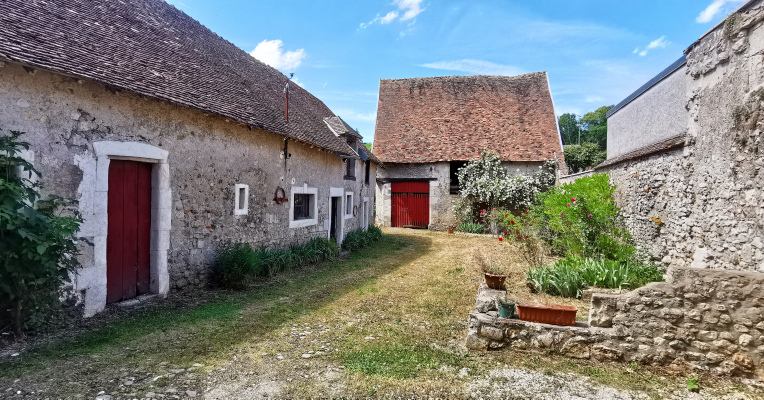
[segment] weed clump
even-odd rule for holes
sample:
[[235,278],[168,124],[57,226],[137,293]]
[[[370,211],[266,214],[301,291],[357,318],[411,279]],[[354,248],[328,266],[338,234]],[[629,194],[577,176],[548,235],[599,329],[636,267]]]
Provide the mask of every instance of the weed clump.
[[293,246],[286,249],[268,249],[262,248],[255,250],[247,243],[238,243],[226,242],[218,248],[217,256],[212,269],[212,279],[215,284],[222,287],[234,289],[241,289],[247,286],[254,278],[267,276],[271,276],[303,266],[329,260],[339,255],[339,249],[336,242],[323,238],[315,238],[305,244]]
[[381,230],[377,227],[373,226],[365,230],[363,229],[359,229],[348,233],[341,244],[343,249],[352,251],[360,249],[369,245],[374,242],[381,240],[383,235]]
[[572,298],[580,298],[584,288],[588,286],[615,289],[631,289],[643,286],[649,282],[663,281],[663,274],[654,266],[631,260],[621,261],[568,256],[554,264],[530,270],[527,275],[528,285],[532,290],[543,293]]

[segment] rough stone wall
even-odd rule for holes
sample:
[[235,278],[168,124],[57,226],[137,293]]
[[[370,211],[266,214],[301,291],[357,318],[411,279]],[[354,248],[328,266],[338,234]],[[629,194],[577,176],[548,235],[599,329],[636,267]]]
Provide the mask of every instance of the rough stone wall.
[[610,159],[634,151],[651,144],[684,133],[687,129],[686,92],[689,78],[683,66],[665,78],[608,118],[608,130],[618,134],[609,136],[607,143],[607,154]]
[[[363,197],[369,197],[369,221],[373,211],[376,166],[371,167],[369,184],[364,183],[364,162],[356,162],[356,181],[343,180],[344,165],[335,155],[310,145],[289,140],[288,157],[284,158],[284,137],[269,132],[253,129],[220,117],[119,91],[91,81],[72,78],[39,70],[25,69],[14,63],[0,63],[0,129],[4,132],[15,130],[26,132],[23,138],[30,143],[35,166],[41,171],[45,192],[80,200],[80,207],[87,218],[87,208],[94,206],[87,194],[92,191],[96,163],[93,142],[108,140],[146,143],[167,150],[172,194],[172,215],[168,264],[172,288],[180,288],[203,285],[217,244],[224,240],[243,241],[258,247],[281,248],[317,237],[328,237],[330,186],[354,193],[353,200],[359,211],[355,218],[343,219],[345,232],[359,228],[363,220],[360,214]],[[279,205],[272,200],[277,186],[283,187],[289,198],[292,186],[306,185],[318,189],[318,224],[307,227],[289,229],[289,202]],[[249,184],[249,214],[234,216],[234,184]],[[83,263],[86,268],[93,260],[93,248],[84,250]]]
[[[684,148],[613,165],[597,172],[609,171],[612,183],[618,186],[618,203],[625,212],[627,223],[638,246],[647,251],[650,257],[662,261],[667,266],[685,266],[764,271],[764,206],[762,188],[764,181],[762,169],[764,162],[764,119],[760,119],[764,88],[764,6],[759,2],[733,15],[693,46],[687,54],[687,69],[676,73],[687,73],[689,77],[684,99],[687,110],[687,136]],[[621,132],[609,131],[609,141]]]
[[764,378],[764,275],[759,273],[687,268],[675,268],[668,282],[654,283],[621,295],[593,294],[589,324],[579,323],[572,327],[547,325],[497,317],[492,298],[500,293],[481,287],[475,310],[470,313],[467,346],[474,349],[499,349],[507,346],[531,350],[551,351],[575,358],[592,358],[603,361],[636,361],[642,364],[666,365],[686,370],[710,371],[715,374],[732,374]]
[[[417,179],[430,179],[430,222],[429,229],[438,230],[444,230],[456,222],[453,213],[453,204],[460,196],[450,194],[450,162],[438,162],[436,163],[406,164],[385,164],[386,167],[378,172],[378,178]],[[377,186],[377,215],[376,224],[383,226],[391,226],[391,184],[380,182]],[[502,164],[510,176],[527,175],[537,172],[544,163],[530,162],[506,162]]]

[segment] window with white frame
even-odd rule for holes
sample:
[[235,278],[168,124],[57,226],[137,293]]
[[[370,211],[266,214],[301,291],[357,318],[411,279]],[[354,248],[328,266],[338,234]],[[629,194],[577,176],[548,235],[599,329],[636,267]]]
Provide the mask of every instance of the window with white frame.
[[317,188],[311,188],[306,185],[302,186],[293,186],[291,191],[290,212],[290,228],[310,226],[317,224]]
[[248,207],[249,189],[248,185],[244,184],[236,184],[234,190],[234,215],[248,215]]
[[352,192],[346,192],[345,197],[345,218],[349,218],[353,217],[353,196]]

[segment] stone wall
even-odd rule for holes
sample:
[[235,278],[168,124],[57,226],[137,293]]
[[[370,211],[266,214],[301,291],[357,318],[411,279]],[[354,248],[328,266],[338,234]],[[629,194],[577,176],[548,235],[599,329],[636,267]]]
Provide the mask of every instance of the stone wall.
[[[107,141],[144,144],[167,152],[167,161],[161,172],[168,174],[170,199],[153,199],[168,202],[167,226],[171,228],[166,246],[170,286],[177,289],[204,285],[217,244],[224,240],[243,241],[257,247],[282,248],[318,237],[329,237],[330,190],[352,193],[357,215],[340,219],[344,233],[359,228],[363,222],[361,212],[364,198],[369,198],[368,221],[373,217],[375,166],[371,166],[370,184],[364,183],[364,162],[356,162],[356,181],[343,180],[344,166],[341,159],[312,145],[290,140],[286,144],[283,136],[259,130],[216,116],[127,93],[91,81],[73,78],[36,69],[26,69],[16,63],[0,63],[0,134],[13,130],[26,132],[23,138],[31,144],[29,157],[42,175],[45,192],[76,199],[85,218],[80,235],[91,240],[106,231],[93,217],[106,203],[98,200],[98,172],[99,161],[92,143]],[[277,186],[283,187],[290,198],[292,188],[306,186],[317,189],[318,212],[316,225],[296,228],[289,227],[291,201],[278,205],[273,200]],[[245,215],[234,215],[234,190],[236,183],[249,185],[249,212]],[[101,255],[91,247],[83,250],[83,271],[102,271],[94,267],[102,263],[105,269],[105,249]],[[82,291],[96,284],[105,284],[105,277],[81,273],[74,284]],[[85,294],[86,310],[104,305],[92,306]]]
[[[430,187],[429,197],[430,203],[430,222],[429,229],[438,230],[444,230],[450,225],[454,224],[453,206],[459,195],[450,195],[450,162],[439,162],[437,163],[407,164],[385,164],[385,168],[378,171],[377,196],[377,205],[376,224],[383,226],[391,226],[391,184],[385,180],[390,178],[399,179],[429,179]],[[514,163],[505,161],[502,165],[510,176],[529,175],[538,172],[539,168],[544,163],[530,162]]]
[[[678,266],[708,267],[739,270],[764,271],[764,173],[762,167],[764,163],[764,119],[760,118],[764,89],[764,4],[755,1],[730,17],[687,50],[687,68],[675,72],[687,76],[687,89],[682,100],[688,112],[686,120],[687,134],[684,147],[620,162],[596,171],[610,173],[611,181],[617,187],[617,202],[624,212],[627,224],[638,246],[646,251],[650,258],[663,261],[665,267]],[[642,135],[637,124],[628,130],[608,129],[608,142],[624,135],[629,139]],[[628,113],[630,107],[640,107],[635,101],[614,114]]]
[[558,326],[506,319],[498,317],[491,299],[500,292],[481,287],[475,311],[470,312],[467,346],[474,349],[498,349],[508,347],[541,351],[550,351],[575,358],[633,362],[649,365],[658,365],[723,374],[753,376],[764,381],[764,273],[685,268],[675,268],[667,282],[654,283],[621,295],[592,294],[589,324],[579,323],[572,327]]

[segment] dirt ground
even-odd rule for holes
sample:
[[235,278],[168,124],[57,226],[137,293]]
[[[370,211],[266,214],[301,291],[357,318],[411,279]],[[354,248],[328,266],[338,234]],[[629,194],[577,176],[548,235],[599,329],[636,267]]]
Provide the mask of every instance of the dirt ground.
[[13,343],[0,351],[0,398],[91,398],[110,399],[183,398],[227,399],[288,398],[396,398],[635,399],[667,398],[686,399],[743,399],[764,398],[764,391],[747,382],[700,375],[701,393],[691,393],[685,388],[688,372],[672,375],[667,371],[634,364],[601,363],[509,350],[486,352],[469,351],[464,347],[467,315],[474,306],[476,291],[482,279],[472,260],[474,250],[505,256],[514,269],[509,282],[509,296],[520,300],[571,304],[579,308],[579,319],[585,320],[589,310],[584,302],[531,294],[525,285],[521,260],[509,244],[484,236],[397,229],[389,229],[383,241],[340,260],[263,281],[242,292],[213,291],[172,297],[165,301],[147,304],[136,310],[110,310],[69,331]]

